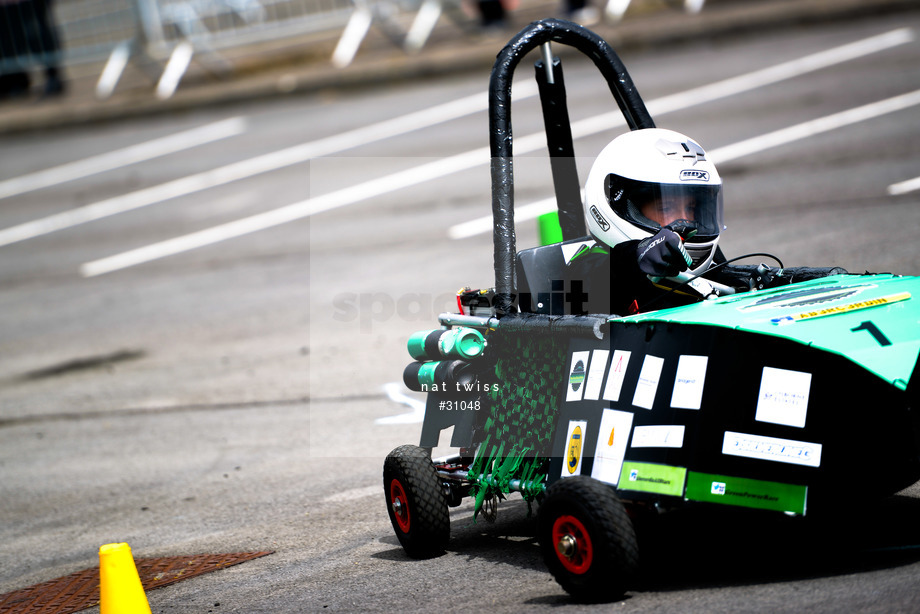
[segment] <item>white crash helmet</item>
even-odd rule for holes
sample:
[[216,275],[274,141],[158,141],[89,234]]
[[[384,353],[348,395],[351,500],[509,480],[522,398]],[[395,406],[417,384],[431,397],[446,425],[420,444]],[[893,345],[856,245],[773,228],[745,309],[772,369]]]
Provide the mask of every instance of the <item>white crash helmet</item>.
[[697,232],[684,243],[692,259],[691,272],[702,273],[711,265],[722,226],[722,183],[719,174],[701,146],[687,136],[671,130],[652,128],[632,131],[619,136],[605,147],[594,162],[586,182],[584,209],[588,229],[595,238],[611,247],[625,241],[645,239],[654,235],[665,225],[681,225]]

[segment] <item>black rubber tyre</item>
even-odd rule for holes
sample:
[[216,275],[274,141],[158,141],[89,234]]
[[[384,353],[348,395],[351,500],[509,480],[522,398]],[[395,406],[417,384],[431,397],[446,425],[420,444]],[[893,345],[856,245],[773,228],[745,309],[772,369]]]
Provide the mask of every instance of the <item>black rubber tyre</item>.
[[450,525],[447,501],[442,493],[438,477],[429,455],[424,449],[410,445],[404,445],[393,450],[384,461],[383,482],[389,518],[397,537],[408,555],[414,558],[430,558],[443,552],[449,540]]
[[605,602],[621,599],[627,590],[635,585],[639,566],[638,543],[632,523],[624,507],[611,486],[586,476],[559,479],[547,491],[545,500],[538,512],[538,536],[545,563],[554,577],[563,589],[579,601],[592,602]]

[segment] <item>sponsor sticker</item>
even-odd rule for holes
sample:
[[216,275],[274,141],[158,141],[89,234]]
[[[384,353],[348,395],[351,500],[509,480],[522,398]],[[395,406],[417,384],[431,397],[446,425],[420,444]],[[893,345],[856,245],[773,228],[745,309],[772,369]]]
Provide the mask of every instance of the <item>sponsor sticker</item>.
[[671,407],[678,408],[700,410],[708,360],[708,356],[680,355],[671,398]]
[[829,316],[842,314],[874,307],[886,305],[912,298],[909,291],[890,295],[842,305],[833,306],[815,310],[771,319],[771,323],[779,325],[788,324],[799,321]]
[[706,182],[710,181],[710,175],[708,171],[688,169],[681,171],[679,176],[681,181],[699,181]]
[[869,289],[876,288],[876,284],[861,284],[859,285],[847,286],[833,285],[802,289],[786,289],[775,291],[770,291],[764,296],[751,303],[749,299],[742,294],[738,300],[748,300],[747,304],[740,306],[739,310],[744,312],[768,309],[786,309],[799,308],[836,302],[856,295]]
[[622,350],[616,350],[611,361],[606,384],[603,395],[603,399],[616,402],[619,398],[626,372],[630,357],[631,352]]
[[623,462],[632,427],[633,413],[609,409],[605,409],[602,415],[592,470],[591,477],[616,486],[619,481]]
[[600,396],[601,387],[609,356],[609,350],[594,350],[591,359],[591,365],[585,383],[584,399],[591,400],[598,400]]
[[608,222],[596,207],[592,205],[590,209],[592,216],[601,229],[605,231],[609,230],[610,226],[609,222]]
[[568,477],[581,474],[581,466],[583,455],[584,439],[587,427],[587,421],[570,421],[568,426],[567,443],[565,462],[562,472],[562,477]]
[[633,431],[631,447],[636,448],[656,447],[675,448],[682,448],[683,444],[685,429],[685,425],[649,425],[647,426],[636,426]]
[[[609,401],[618,401],[620,396],[631,354],[629,351],[615,350],[611,359],[609,350],[599,350],[573,352],[566,389],[566,402],[602,399]],[[643,385],[657,387],[657,375],[653,371],[646,371],[647,377]],[[654,390],[652,390],[650,399],[654,400]],[[651,357],[655,360],[664,360]]]
[[779,462],[818,468],[821,463],[822,444],[727,431],[724,435],[722,453],[728,455],[737,456],[774,462]]
[[768,367],[764,367],[762,374],[755,419],[759,421],[801,428],[805,427],[812,374],[810,373]]
[[653,405],[658,387],[662,368],[664,362],[664,358],[646,354],[641,370],[634,394],[633,405],[647,409],[651,409]]
[[646,463],[624,462],[621,473],[618,489],[645,492],[673,496],[682,496],[687,472],[687,468]]
[[685,498],[688,500],[715,503],[799,514],[804,515],[806,510],[807,486],[796,485],[714,474],[701,473],[690,471],[687,476]]
[[584,390],[584,382],[586,378],[586,371],[590,355],[590,351],[581,351],[572,353],[572,357],[567,385],[566,401],[581,401]]

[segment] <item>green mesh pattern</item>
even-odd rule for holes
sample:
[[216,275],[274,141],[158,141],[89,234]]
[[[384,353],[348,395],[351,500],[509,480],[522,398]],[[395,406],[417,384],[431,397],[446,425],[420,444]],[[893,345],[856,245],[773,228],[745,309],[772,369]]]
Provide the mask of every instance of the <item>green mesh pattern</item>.
[[510,492],[509,484],[514,479],[531,486],[522,490],[523,497],[529,501],[540,493],[545,479],[545,461],[549,454],[556,422],[558,397],[561,384],[565,377],[565,343],[554,336],[534,334],[533,330],[526,332],[502,333],[499,329],[490,336],[489,348],[496,361],[495,380],[497,385],[490,393],[491,414],[484,426],[484,438],[470,467],[469,475],[475,481],[471,493],[475,498],[474,518],[478,513],[485,498]]

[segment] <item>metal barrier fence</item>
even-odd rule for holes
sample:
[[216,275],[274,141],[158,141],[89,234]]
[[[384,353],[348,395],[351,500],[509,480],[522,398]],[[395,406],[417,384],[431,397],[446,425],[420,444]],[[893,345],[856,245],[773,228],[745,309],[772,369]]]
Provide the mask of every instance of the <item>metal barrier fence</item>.
[[[172,66],[173,75],[184,71],[179,69],[183,61],[187,65],[191,52],[212,53],[220,49],[318,32],[341,30],[355,8],[351,0],[56,0],[0,0],[0,79],[41,68],[105,62],[108,74],[105,84],[101,80],[98,93],[103,97],[110,94],[123,67],[131,57],[142,55],[160,65]],[[158,85],[158,93],[171,94]]]
[[[438,21],[444,14],[462,27],[475,19],[461,10],[460,0],[0,0],[0,95],[23,74],[44,68],[50,89],[54,89],[57,67],[106,62],[95,91],[100,99],[112,94],[129,60],[143,58],[138,64],[157,82],[156,94],[163,99],[172,95],[195,53],[220,71],[222,60],[218,51],[249,44],[321,32],[342,32],[331,62],[340,68],[350,64],[372,25],[380,28],[408,53],[422,49]],[[610,21],[620,20],[633,0],[607,0],[602,14]],[[688,12],[699,12],[705,0],[669,0],[683,5]]]

